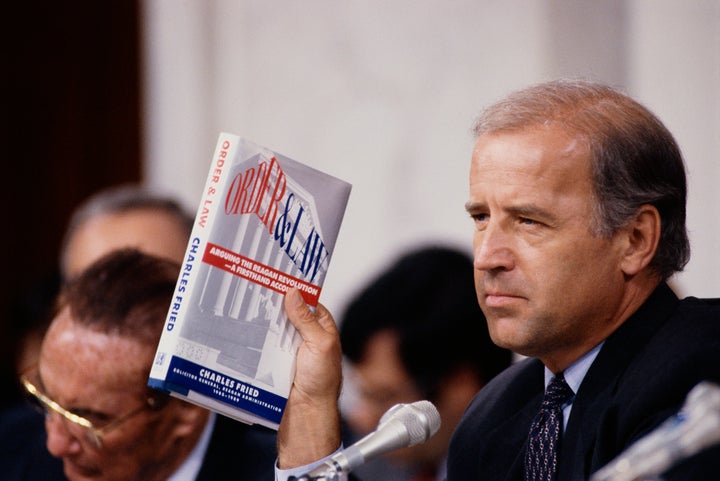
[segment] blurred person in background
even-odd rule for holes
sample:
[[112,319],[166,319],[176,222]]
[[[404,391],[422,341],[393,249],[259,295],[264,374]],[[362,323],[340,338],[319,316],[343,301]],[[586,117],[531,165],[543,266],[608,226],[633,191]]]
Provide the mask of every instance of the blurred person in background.
[[156,194],[138,185],[129,184],[109,188],[92,195],[75,210],[67,226],[60,250],[60,268],[63,280],[72,279],[93,261],[108,252],[117,248],[132,247],[147,253],[181,262],[183,259],[195,217],[184,210],[180,204],[173,198]]
[[347,381],[355,394],[342,414],[353,434],[360,436],[373,431],[384,413],[395,404],[429,400],[437,407],[442,419],[440,430],[425,443],[392,452],[385,457],[368,462],[357,470],[359,477],[379,481],[442,481],[445,476],[445,459],[451,434],[474,395],[493,377],[512,363],[512,353],[491,343],[484,315],[479,307],[474,289],[472,257],[458,250],[442,246],[426,246],[411,251],[399,257],[385,270],[367,284],[348,304],[340,324],[340,335],[343,354],[349,363]]
[[130,247],[161,257],[182,262],[194,219],[174,198],[157,194],[137,184],[123,184],[101,190],[90,196],[73,211],[62,240],[59,256],[59,272],[38,284],[37,289],[19,302],[13,331],[18,338],[16,355],[16,371],[20,373],[35,361],[42,336],[50,319],[49,308],[62,283],[74,277],[95,260],[108,252],[119,248]]

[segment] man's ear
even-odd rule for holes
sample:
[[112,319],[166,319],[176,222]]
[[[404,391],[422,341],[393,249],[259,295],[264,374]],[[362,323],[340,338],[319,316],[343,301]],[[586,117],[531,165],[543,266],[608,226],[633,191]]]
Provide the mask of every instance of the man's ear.
[[204,426],[210,413],[207,410],[198,406],[179,399],[170,399],[167,407],[174,410],[175,423],[174,432],[184,437],[197,430],[199,426]]
[[624,239],[626,243],[621,264],[621,268],[625,274],[631,276],[640,272],[650,264],[656,252],[659,241],[661,230],[661,220],[659,212],[654,206],[646,204],[641,206],[634,216],[623,230]]

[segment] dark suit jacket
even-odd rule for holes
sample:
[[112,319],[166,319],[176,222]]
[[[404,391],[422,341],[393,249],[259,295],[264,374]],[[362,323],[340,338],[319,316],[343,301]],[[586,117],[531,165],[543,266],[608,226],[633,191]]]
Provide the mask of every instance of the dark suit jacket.
[[196,481],[274,481],[274,467],[277,456],[276,441],[276,431],[259,426],[249,426],[218,414],[209,446],[200,471]]
[[[678,299],[666,284],[662,284],[636,313],[607,339],[577,392],[561,446],[557,481],[584,481],[633,443],[680,409],[689,390],[702,380],[720,383],[720,304],[717,300]],[[525,447],[531,421],[539,409],[544,389],[543,365],[536,359],[527,359],[512,366],[481,390],[468,408],[451,441],[448,465],[448,481],[522,480]],[[665,479],[706,481],[720,478],[720,445],[673,468]]]
[[[274,464],[277,456],[276,449],[276,432],[259,426],[249,426],[218,414],[206,455],[196,481],[272,481],[274,477]],[[0,417],[0,480],[5,481],[66,481],[62,466],[62,461],[51,456],[45,446],[45,434],[42,416],[31,409],[24,407],[18,407],[17,411],[3,413]]]
[[18,402],[17,404],[0,412],[0,478],[4,481],[65,481],[61,460],[55,458],[48,453],[45,442],[46,440],[43,415],[38,411],[24,402]]

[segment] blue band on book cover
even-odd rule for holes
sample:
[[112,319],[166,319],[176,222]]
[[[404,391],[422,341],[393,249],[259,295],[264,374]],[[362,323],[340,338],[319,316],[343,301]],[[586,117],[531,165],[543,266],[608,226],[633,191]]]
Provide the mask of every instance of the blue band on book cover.
[[276,423],[280,422],[287,399],[283,397],[264,390],[187,360],[176,356],[172,356],[167,377],[165,381],[154,387],[173,390],[186,396],[190,390],[221,401],[257,415]]

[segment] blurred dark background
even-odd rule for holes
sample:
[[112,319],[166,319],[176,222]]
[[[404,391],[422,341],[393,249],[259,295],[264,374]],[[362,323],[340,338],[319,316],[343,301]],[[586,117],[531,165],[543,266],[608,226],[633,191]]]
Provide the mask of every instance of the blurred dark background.
[[136,0],[84,0],[65,2],[11,2],[5,5],[3,40],[6,87],[4,91],[4,130],[6,148],[2,194],[5,225],[0,236],[3,262],[0,302],[2,317],[0,324],[0,349],[2,376],[13,376],[14,333],[24,316],[39,315],[32,310],[41,306],[45,283],[52,285],[56,269],[59,245],[65,225],[73,208],[92,192],[109,185],[141,179],[140,65],[139,8]]

